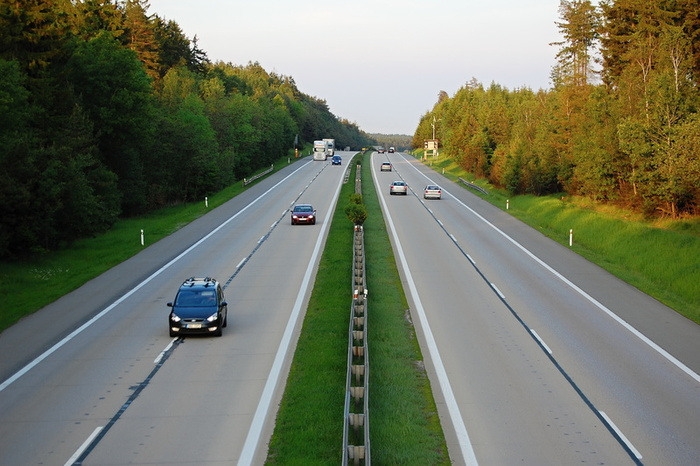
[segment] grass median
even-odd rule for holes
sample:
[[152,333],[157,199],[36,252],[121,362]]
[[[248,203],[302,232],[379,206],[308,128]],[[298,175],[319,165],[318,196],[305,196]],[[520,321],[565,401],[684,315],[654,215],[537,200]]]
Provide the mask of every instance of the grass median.
[[[407,304],[372,180],[369,163],[362,163],[363,199],[369,213],[364,226],[367,287],[368,291],[367,326],[369,357],[369,418],[372,460],[378,464],[449,464],[449,458],[427,375],[424,371],[420,349],[412,325],[407,317]],[[352,284],[352,224],[345,215],[344,209],[355,186],[349,182],[341,191],[296,350],[268,452],[267,465],[294,464],[314,465],[339,464],[342,456],[343,411]],[[354,179],[355,163],[350,179]]]

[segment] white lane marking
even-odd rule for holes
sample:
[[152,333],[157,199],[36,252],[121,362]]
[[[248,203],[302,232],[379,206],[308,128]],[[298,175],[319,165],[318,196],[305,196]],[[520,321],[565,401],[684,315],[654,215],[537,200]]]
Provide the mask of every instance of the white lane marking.
[[[460,447],[463,459],[467,465],[478,465],[468,433],[443,363],[418,293],[399,240],[397,232],[383,196],[379,194],[386,220],[390,228],[411,295],[414,302],[421,326],[425,335],[426,343],[430,357],[433,362],[437,376]],[[375,186],[380,186],[375,171],[372,170]]]
[[531,329],[529,329],[533,336],[537,339],[547,352],[551,355],[553,354],[551,350],[537,333],[535,330],[530,328]]
[[[242,465],[249,465],[253,464],[254,457],[259,444],[262,431],[270,409],[276,388],[279,383],[284,362],[287,356],[295,327],[300,316],[304,299],[310,285],[315,263],[320,253],[326,234],[331,222],[322,222],[323,227],[317,239],[312,256],[309,262],[286,327],[262,393],[237,464]],[[333,201],[328,211],[333,212],[338,199],[342,183],[338,184]]]
[[489,283],[492,288],[498,295],[501,299],[505,301],[505,297],[498,287],[493,283],[491,282]]
[[166,353],[170,350],[177,338],[173,338],[170,342],[159,355],[155,358],[154,363],[154,364],[158,365]]
[[641,454],[618,428],[613,421],[609,418],[605,412],[599,411],[600,414],[606,421],[615,431],[627,446],[633,453],[637,459],[641,460],[643,458]]
[[[630,324],[569,280],[519,243],[475,211],[444,189],[442,190],[457,202],[493,229],[560,280],[613,319],[638,338],[670,362],[676,366],[700,384],[700,375],[695,372],[643,334]],[[415,170],[427,179],[433,182],[429,177],[418,170],[413,164],[408,164]]]
[[63,466],[70,466],[74,464],[76,460],[80,457],[85,450],[92,442],[96,436],[100,433],[104,426],[100,426],[95,429],[92,433],[85,441],[76,451]]
[[238,269],[244,264],[247,259],[248,258],[245,258],[243,259],[239,262],[235,268]]
[[311,162],[308,162],[281,180],[235,214],[162,267],[99,313],[47,350],[6,380],[0,386],[0,393],[2,391],[32,369],[75,337],[139,290],[144,286],[212,236],[218,232],[222,228],[279,186]]

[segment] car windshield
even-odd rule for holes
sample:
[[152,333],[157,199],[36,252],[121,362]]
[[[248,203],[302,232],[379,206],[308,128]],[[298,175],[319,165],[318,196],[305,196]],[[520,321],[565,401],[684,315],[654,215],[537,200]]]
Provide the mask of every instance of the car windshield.
[[296,212],[312,212],[312,207],[310,206],[297,206],[295,209]]
[[176,301],[176,306],[199,307],[208,307],[216,305],[216,291],[213,289],[200,290],[194,289],[183,289],[178,294]]

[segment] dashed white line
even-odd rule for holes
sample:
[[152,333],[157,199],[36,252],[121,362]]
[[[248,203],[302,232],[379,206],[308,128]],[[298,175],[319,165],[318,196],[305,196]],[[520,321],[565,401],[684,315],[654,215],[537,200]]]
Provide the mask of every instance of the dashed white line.
[[502,300],[505,300],[505,297],[498,287],[494,284],[495,283],[490,282],[489,283],[492,288],[498,295]]
[[632,452],[639,461],[643,458],[641,454],[618,428],[608,416],[605,412],[599,411],[600,414],[606,421],[615,431],[617,434],[623,441]]
[[540,343],[544,348],[550,355],[553,354],[551,350],[537,333],[534,329],[530,329],[530,331],[532,334]]
[[74,464],[77,459],[81,456],[84,451],[91,443],[95,437],[97,437],[104,427],[105,426],[100,426],[95,429],[92,433],[85,441],[76,451],[69,459],[64,466],[70,466]]
[[154,363],[155,364],[159,364],[163,357],[172,347],[177,338],[173,338],[170,342],[160,354],[155,358]]

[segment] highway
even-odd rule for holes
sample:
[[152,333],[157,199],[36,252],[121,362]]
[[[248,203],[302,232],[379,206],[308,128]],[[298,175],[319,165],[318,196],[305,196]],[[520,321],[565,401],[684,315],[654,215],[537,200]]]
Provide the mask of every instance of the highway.
[[[374,154],[372,164],[375,181],[423,349],[454,464],[697,464],[700,457],[700,377],[700,327],[504,213],[409,157],[399,154]],[[442,200],[422,200],[422,189],[430,182],[443,186]],[[390,182],[401,178],[412,188],[407,196],[388,195]],[[393,164],[393,172],[379,172],[379,164],[388,160]]]
[[[160,241],[146,246],[142,252],[0,334],[0,465],[211,464],[262,464],[288,367],[327,232],[329,214],[334,208],[350,153],[343,153],[343,166],[303,159],[258,182],[244,193]],[[397,258],[453,464],[698,464],[700,453],[700,327],[561,246],[407,156],[398,153],[372,155],[373,175]],[[224,284],[230,320],[221,337],[169,338],[167,324],[168,306],[181,282],[191,276],[212,276]],[[312,203],[320,213],[317,225],[290,226],[289,209],[295,202]],[[422,188],[431,181],[443,187],[443,200],[422,200]],[[389,182],[403,178],[411,189],[407,196],[388,196]],[[378,172],[380,162],[391,161],[393,172]]]
[[[294,346],[329,225],[329,214],[335,207],[346,166],[331,166],[329,162],[314,162],[307,158],[282,169],[232,200],[46,308],[0,334],[0,462],[3,466],[37,464],[262,464]],[[166,302],[172,301],[180,284],[190,276],[211,276],[223,283],[229,311],[228,325],[221,337],[189,337],[174,339],[168,336]],[[297,202],[314,204],[319,214],[317,225],[290,226],[289,208]]]

